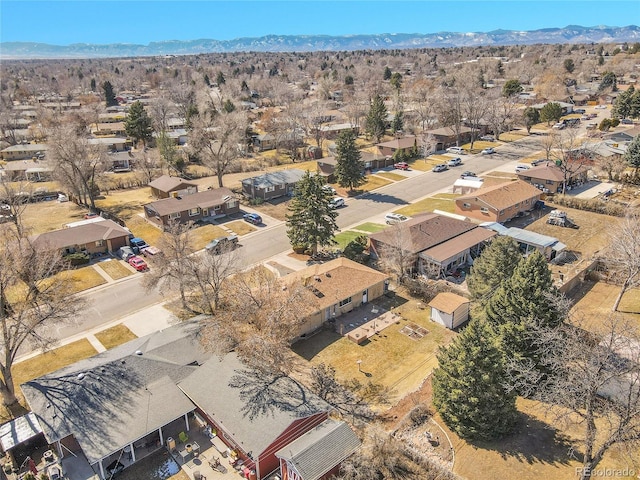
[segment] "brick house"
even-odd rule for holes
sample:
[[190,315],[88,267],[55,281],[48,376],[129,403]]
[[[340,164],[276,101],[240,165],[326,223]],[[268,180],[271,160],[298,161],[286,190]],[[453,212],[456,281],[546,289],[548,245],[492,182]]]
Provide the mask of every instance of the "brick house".
[[566,176],[566,182],[569,189],[576,184],[582,184],[588,181],[588,176],[589,166],[577,161],[573,164],[568,164],[566,170],[554,164],[549,162],[549,163],[532,168],[517,174],[519,181],[524,181],[536,187],[540,190],[546,193],[561,193],[563,189],[563,185]]
[[163,175],[148,184],[151,189],[151,193],[154,198],[160,199],[172,197],[180,197],[193,194],[198,192],[198,188],[197,184],[188,181],[182,178],[167,175]]
[[31,237],[35,246],[60,250],[64,254],[70,254],[80,252],[90,254],[116,252],[120,247],[129,245],[129,237],[130,231],[111,220],[104,219],[94,222],[35,235]]
[[393,157],[395,153],[400,151],[408,155],[412,155],[414,150],[418,148],[417,136],[407,136],[406,137],[395,139],[390,141],[377,144],[376,146],[380,155]]
[[498,222],[504,222],[513,218],[521,212],[532,210],[537,202],[541,197],[542,193],[539,189],[524,181],[520,180],[513,182],[508,182],[481,188],[470,194],[455,198],[455,213],[480,220]]
[[242,180],[242,191],[245,196],[252,199],[259,198],[265,201],[287,195],[292,195],[296,185],[303,177],[307,171],[297,169],[284,169],[249,178]]
[[172,220],[182,224],[190,222],[205,221],[240,212],[239,203],[231,190],[223,187],[195,193],[188,195],[165,198],[144,205],[145,218],[158,226],[167,227]]

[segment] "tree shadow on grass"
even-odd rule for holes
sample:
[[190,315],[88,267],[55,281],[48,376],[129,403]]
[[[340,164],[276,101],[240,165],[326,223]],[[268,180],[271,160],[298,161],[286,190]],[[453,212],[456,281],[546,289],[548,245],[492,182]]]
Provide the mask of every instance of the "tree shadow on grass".
[[302,339],[297,342],[292,346],[292,351],[307,360],[310,361],[323,350],[342,338],[342,336],[335,332],[327,330],[324,330],[308,338]]
[[489,441],[470,441],[469,444],[479,449],[496,451],[504,460],[510,457],[529,464],[539,463],[569,465],[570,461],[580,459],[582,454],[575,450],[570,438],[548,424],[525,413],[521,413],[513,434],[499,440]]
[[595,286],[597,282],[591,281],[590,279],[579,284],[569,292],[568,296],[574,304],[578,302],[584,298]]

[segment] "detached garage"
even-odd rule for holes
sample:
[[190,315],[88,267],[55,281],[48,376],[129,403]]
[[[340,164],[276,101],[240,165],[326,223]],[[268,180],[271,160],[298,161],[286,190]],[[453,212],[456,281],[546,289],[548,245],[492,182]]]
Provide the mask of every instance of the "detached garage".
[[438,294],[428,305],[431,309],[431,320],[436,322],[450,329],[456,328],[468,320],[470,301],[464,297],[448,292]]

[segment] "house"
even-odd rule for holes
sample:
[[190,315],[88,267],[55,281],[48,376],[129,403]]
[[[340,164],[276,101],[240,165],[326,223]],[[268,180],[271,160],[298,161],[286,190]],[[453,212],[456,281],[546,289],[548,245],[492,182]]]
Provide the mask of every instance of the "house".
[[351,131],[357,136],[359,133],[359,128],[356,124],[350,123],[343,123],[339,124],[323,125],[319,127],[319,129],[325,139],[333,139],[338,137],[342,132],[347,131]]
[[455,198],[455,213],[480,220],[499,222],[507,221],[515,217],[520,213],[532,210],[542,194],[539,189],[524,181],[520,180],[513,182],[508,182],[481,188],[470,194]]
[[103,138],[90,138],[87,144],[95,146],[102,147],[108,152],[114,152],[125,151],[131,146],[131,142],[129,142],[126,138],[120,137],[107,137]]
[[609,133],[604,136],[604,139],[611,141],[615,143],[626,143],[630,142],[640,134],[640,127],[634,127],[627,130]]
[[463,195],[472,193],[478,190],[483,187],[484,183],[484,179],[476,177],[464,177],[456,180],[453,185],[453,194],[458,193]]
[[100,123],[101,122],[91,125],[91,134],[97,136],[109,136],[126,135],[125,122],[116,122]]
[[166,227],[172,222],[184,223],[210,220],[240,212],[239,203],[232,191],[226,188],[217,188],[187,195],[165,198],[143,205],[146,219],[159,226]]
[[38,247],[61,250],[65,255],[80,252],[90,254],[116,252],[120,247],[129,245],[129,237],[130,231],[111,220],[101,219],[103,220],[35,235],[31,237],[33,244]]
[[292,195],[296,185],[302,178],[305,175],[306,171],[298,169],[284,169],[249,178],[242,180],[242,191],[245,196],[252,199],[259,198],[265,201],[287,195]]
[[579,185],[588,182],[588,176],[589,166],[581,162],[568,163],[566,168],[562,168],[551,162],[523,171],[517,174],[519,181],[524,181],[536,187],[544,192],[559,193],[563,192],[563,185],[565,181],[569,191],[573,185]]
[[[278,471],[282,461],[276,455],[293,457],[289,463],[282,463],[288,468],[301,468],[306,474],[295,477],[280,474],[281,478],[308,480],[324,479],[360,446],[358,438],[344,422],[329,419],[330,406],[290,377],[272,377],[245,365],[233,352],[220,357],[205,350],[200,341],[202,317],[196,318],[134,340],[21,385],[26,400],[38,424],[48,443],[54,446],[60,457],[78,462],[84,460],[102,480],[110,477],[106,468],[112,461],[120,461],[126,467],[163,447],[170,449],[181,431],[188,434],[191,424],[208,425],[217,434],[212,440],[213,445],[223,451],[232,450],[260,480]],[[303,445],[310,446],[317,456],[313,466],[307,465]]]
[[380,155],[393,157],[396,152],[401,152],[412,157],[418,148],[417,136],[406,136],[406,137],[395,139],[390,141],[377,144],[376,146]]
[[[382,155],[361,151],[361,160],[364,164],[365,168],[365,173],[392,165],[395,162],[393,158],[389,156],[380,156]],[[334,174],[337,163],[335,156],[329,156],[317,159],[317,173],[326,178],[327,183],[334,183],[336,179]]]
[[36,159],[32,160],[25,160],[8,162],[2,169],[8,181],[19,181],[23,180],[27,181],[36,182],[46,181],[50,180],[53,169],[46,161]]
[[273,135],[265,133],[266,134],[260,134],[252,137],[253,144],[258,151],[262,151],[274,149],[276,145],[276,139]]
[[459,137],[456,133],[456,131],[453,127],[448,126],[425,131],[426,138],[432,137],[433,141],[433,150],[438,151],[444,150],[449,147],[470,142],[473,131],[472,129],[465,126],[460,126],[459,131]]
[[543,254],[548,261],[552,260],[566,249],[566,245],[561,242],[556,238],[515,227],[508,228],[499,223],[493,222],[489,222],[481,224],[483,228],[494,231],[500,235],[512,237],[516,242],[522,254],[526,256],[536,250]]
[[428,305],[431,309],[431,320],[444,326],[450,329],[455,329],[467,321],[469,317],[470,300],[459,295],[449,292],[441,292]]
[[562,110],[562,114],[565,115],[569,114],[573,112],[574,104],[560,101],[551,101],[553,102],[548,102],[540,103],[532,105],[532,108],[539,110],[540,110],[545,107],[548,103],[555,103],[559,104]]
[[376,270],[343,257],[341,257],[319,265],[315,265],[287,275],[281,280],[287,285],[302,283],[310,292],[310,302],[317,306],[317,310],[306,318],[300,328],[298,337],[303,337],[321,327],[328,321],[350,311],[379,297],[388,291],[389,276]]
[[198,188],[197,184],[188,181],[180,177],[176,177],[168,175],[163,175],[148,184],[151,189],[151,193],[154,198],[162,199],[172,197],[180,197],[193,194],[198,192]]
[[123,151],[121,152],[109,152],[106,158],[106,162],[110,163],[109,170],[116,172],[126,172],[131,171],[132,165],[135,161],[135,155],[130,151]]
[[407,270],[433,278],[440,278],[468,263],[479,254],[484,245],[494,236],[496,232],[488,234],[486,229],[482,229],[473,223],[448,216],[431,213],[425,213],[394,225],[380,232],[370,235],[370,252],[373,258],[383,258],[388,255],[394,255],[405,257],[405,262],[412,261]]
[[1,160],[8,161],[31,159],[47,152],[48,146],[45,144],[19,144],[7,147],[0,151]]

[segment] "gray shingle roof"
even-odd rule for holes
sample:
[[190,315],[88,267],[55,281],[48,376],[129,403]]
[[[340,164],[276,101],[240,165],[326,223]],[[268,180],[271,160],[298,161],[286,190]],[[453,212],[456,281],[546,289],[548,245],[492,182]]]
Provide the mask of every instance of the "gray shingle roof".
[[205,361],[210,355],[203,350],[198,339],[199,324],[195,321],[183,323],[152,335],[140,338],[24,384],[22,390],[29,405],[36,415],[46,437],[50,443],[73,434],[90,463],[94,463],[194,409],[194,405],[175,384],[198,368],[197,364]]
[[196,208],[204,209],[213,207],[224,204],[227,197],[233,197],[233,192],[227,188],[223,187],[191,194],[176,198],[171,197],[152,202],[144,206],[156,211],[158,215],[163,216],[175,213],[184,212]]
[[360,441],[356,435],[345,422],[329,419],[314,428],[280,450],[276,452],[276,456],[285,460],[292,464],[304,480],[317,480],[352,454],[360,445]]
[[162,176],[154,180],[148,184],[150,187],[155,188],[160,191],[167,192],[171,191],[181,186],[187,187],[188,186],[195,186],[197,185],[184,179],[179,177],[175,177],[167,175],[162,175]]
[[179,384],[180,388],[202,409],[206,412],[247,452],[251,452],[256,459],[293,421],[318,413],[331,411],[330,405],[308,391],[300,384],[289,377],[274,378],[257,371],[245,367],[234,353],[230,353],[221,358],[214,356]]
[[118,238],[127,237],[130,232],[123,227],[111,220],[104,219],[101,221],[95,222],[45,233],[31,237],[34,244],[58,249],[74,245],[83,245],[100,240],[110,240]]
[[243,185],[250,185],[253,181],[255,188],[264,188],[286,184],[294,184],[301,180],[306,172],[299,169],[285,169],[258,176],[249,178],[242,181]]

